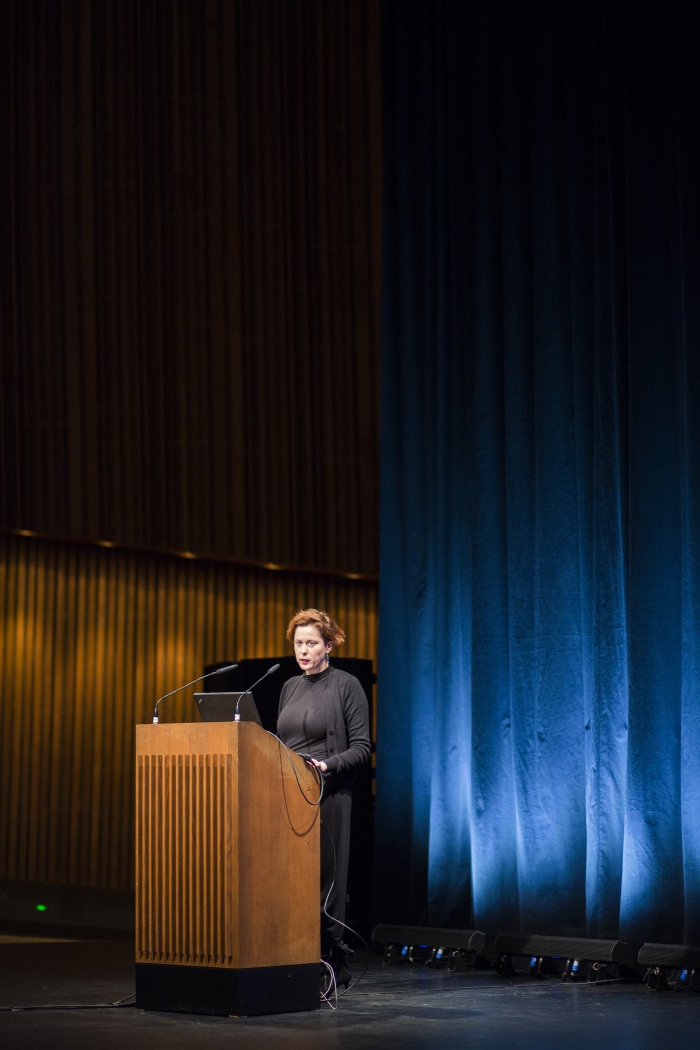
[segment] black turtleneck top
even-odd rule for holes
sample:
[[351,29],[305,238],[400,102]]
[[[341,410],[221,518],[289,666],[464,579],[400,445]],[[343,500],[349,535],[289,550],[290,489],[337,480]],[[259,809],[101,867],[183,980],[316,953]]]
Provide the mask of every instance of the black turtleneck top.
[[322,672],[314,675],[304,675],[300,678],[293,679],[294,687],[278,717],[277,732],[286,745],[295,751],[307,754],[320,761],[328,758],[328,714],[326,697],[330,668],[326,667]]
[[304,675],[290,679],[283,686],[280,700],[277,730],[279,736],[292,750],[306,754],[320,761],[325,761],[331,774],[341,775],[351,783],[357,767],[368,761],[370,754],[369,713],[366,697],[358,679],[330,665],[317,675]]

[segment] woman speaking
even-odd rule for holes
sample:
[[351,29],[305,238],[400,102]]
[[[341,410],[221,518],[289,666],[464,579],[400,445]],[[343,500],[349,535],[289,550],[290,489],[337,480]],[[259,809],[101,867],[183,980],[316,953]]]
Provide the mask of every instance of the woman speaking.
[[348,958],[352,953],[343,940],[349,851],[352,787],[357,768],[368,761],[370,753],[369,715],[366,697],[358,680],[353,676],[329,665],[330,651],[345,640],[344,632],[327,613],[311,608],[297,613],[290,622],[287,632],[303,674],[287,681],[282,688],[277,725],[278,737],[293,750],[306,755],[324,778],[324,794],[321,804],[321,893],[322,917],[322,955],[333,968],[338,985],[347,985],[351,979]]

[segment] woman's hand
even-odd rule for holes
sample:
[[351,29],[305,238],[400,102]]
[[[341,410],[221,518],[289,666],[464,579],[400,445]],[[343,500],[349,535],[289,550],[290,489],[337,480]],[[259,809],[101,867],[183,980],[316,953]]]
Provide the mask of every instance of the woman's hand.
[[311,758],[307,760],[308,764],[309,764],[319,769],[322,773],[326,772],[328,767],[324,761],[319,761]]

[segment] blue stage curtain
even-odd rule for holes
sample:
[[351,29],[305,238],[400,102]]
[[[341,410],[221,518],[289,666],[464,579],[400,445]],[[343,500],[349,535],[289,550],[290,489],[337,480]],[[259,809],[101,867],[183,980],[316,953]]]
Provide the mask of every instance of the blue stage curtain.
[[700,943],[700,40],[697,5],[671,0],[634,4],[611,0],[385,0],[383,21],[384,73],[383,470],[377,788],[377,918],[484,928]]

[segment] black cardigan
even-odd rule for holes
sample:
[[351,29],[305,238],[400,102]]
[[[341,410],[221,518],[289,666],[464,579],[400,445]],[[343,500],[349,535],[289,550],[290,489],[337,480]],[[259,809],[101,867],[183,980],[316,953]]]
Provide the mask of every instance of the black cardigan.
[[[347,780],[351,783],[357,768],[370,760],[369,708],[364,691],[355,677],[331,665],[325,693],[328,699],[328,722],[327,745],[328,757],[324,760],[331,774],[351,775]],[[278,716],[300,682],[300,677],[295,677],[284,683],[280,698]]]

